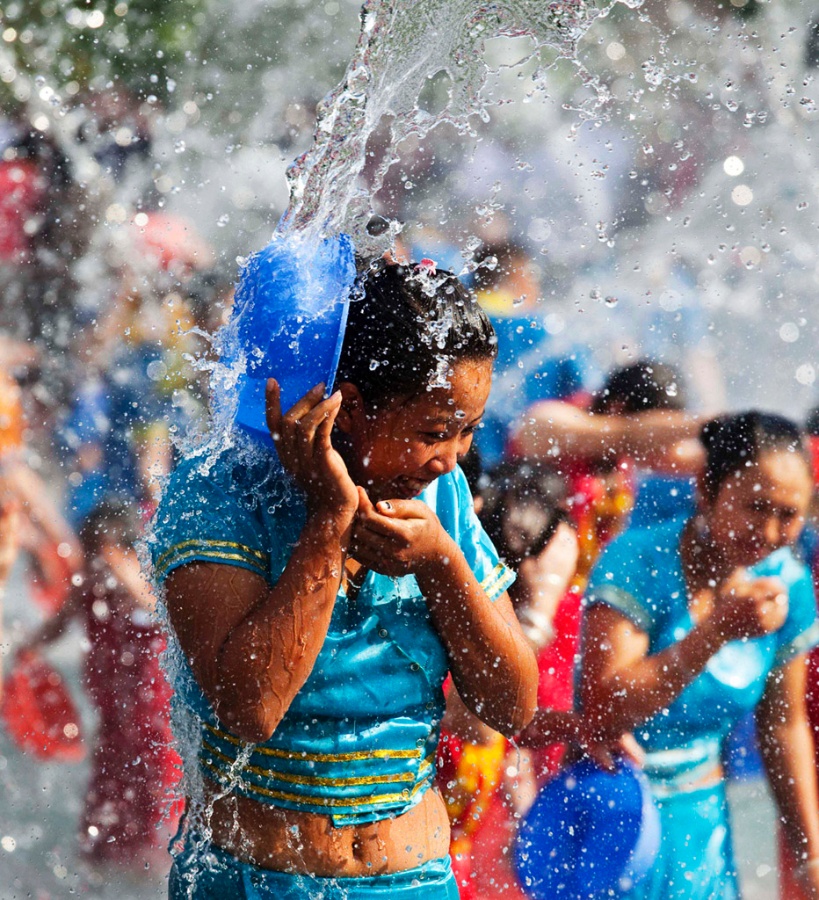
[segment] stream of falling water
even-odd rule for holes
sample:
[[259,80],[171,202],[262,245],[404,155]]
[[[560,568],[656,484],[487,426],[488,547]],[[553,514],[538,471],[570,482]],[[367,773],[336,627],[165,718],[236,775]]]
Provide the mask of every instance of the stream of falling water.
[[[643,0],[499,0],[490,3],[483,0],[366,0],[361,11],[361,30],[354,54],[339,85],[319,104],[313,145],[292,163],[288,171],[290,201],[273,238],[291,242],[305,281],[312,280],[309,265],[311,249],[323,238],[344,233],[352,238],[356,254],[366,259],[382,255],[392,244],[401,226],[395,221],[377,235],[366,228],[373,214],[373,201],[389,169],[398,159],[400,145],[411,136],[420,139],[445,122],[461,133],[470,133],[476,117],[487,121],[491,107],[504,101],[496,94],[490,98],[482,92],[492,71],[485,57],[486,42],[500,38],[528,39],[528,51],[519,56],[513,67],[534,66],[530,76],[534,89],[545,88],[549,71],[560,58],[572,61],[580,79],[592,89],[582,116],[598,116],[609,97],[607,90],[581,63],[577,54],[578,44],[596,19],[607,14],[616,2],[637,9]],[[214,418],[210,436],[199,446],[211,456],[236,440],[232,427],[250,355],[263,353],[264,347],[243,347],[238,314],[214,341],[221,362],[202,361],[201,366],[211,370]],[[443,77],[447,84],[447,103],[434,115],[418,103],[429,81]],[[362,173],[371,151],[370,138],[386,126],[388,151],[379,159],[367,186],[362,183]],[[310,298],[306,298],[304,313],[313,317],[322,312]]]
[[[402,141],[412,135],[422,137],[439,124],[448,123],[461,132],[470,132],[473,117],[487,118],[490,101],[481,93],[490,70],[483,55],[488,39],[528,37],[531,49],[516,65],[537,61],[532,78],[534,85],[544,84],[547,71],[557,58],[572,59],[581,77],[595,83],[577,60],[577,45],[592,23],[612,7],[608,0],[500,0],[494,3],[477,0],[368,0],[362,8],[360,37],[342,82],[320,104],[313,146],[289,168],[290,203],[279,228],[318,236],[343,232],[351,235],[360,254],[367,256],[381,252],[390,241],[391,233],[374,240],[365,227],[372,210],[371,197],[378,191]],[[390,150],[379,164],[372,184],[365,189],[358,180],[366,161],[370,136],[387,121]],[[419,107],[419,98],[428,80],[444,75],[448,84],[448,101],[441,111],[434,115]],[[596,104],[604,103],[603,86],[596,85]],[[630,7],[639,7],[641,0],[621,0]]]

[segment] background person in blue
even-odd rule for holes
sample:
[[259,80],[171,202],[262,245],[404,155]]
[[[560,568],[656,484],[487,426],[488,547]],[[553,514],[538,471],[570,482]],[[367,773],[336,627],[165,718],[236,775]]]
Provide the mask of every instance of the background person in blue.
[[481,720],[509,735],[529,722],[536,704],[537,669],[505,591],[515,576],[502,564],[475,516],[468,486],[456,460],[468,450],[489,392],[495,345],[489,320],[456,278],[445,273],[378,262],[360,277],[363,296],[352,301],[334,392],[327,400],[320,384],[283,414],[276,382],[268,382],[268,421],[280,462],[262,447],[225,453],[209,468],[197,457],[178,466],[156,518],[155,570],[165,585],[170,622],[188,665],[175,689],[202,720],[198,764],[204,779],[206,821],[189,805],[187,833],[170,875],[171,898],[261,897],[364,898],[397,892],[409,899],[455,900],[458,892],[448,863],[449,829],[444,803],[432,785],[446,673],[451,671],[460,696]]
[[648,880],[628,896],[635,898],[690,900],[730,900],[739,896],[719,748],[732,726],[748,711],[755,708],[758,734],[769,781],[790,846],[799,861],[799,876],[810,897],[819,897],[819,817],[812,737],[805,711],[806,652],[819,640],[811,575],[790,551],[803,526],[812,491],[811,469],[797,426],[778,416],[751,412],[717,418],[702,427],[706,458],[697,515],[623,533],[603,553],[589,582],[581,692],[583,708],[604,734],[632,731],[646,751],[645,768],[662,816],[661,854]]

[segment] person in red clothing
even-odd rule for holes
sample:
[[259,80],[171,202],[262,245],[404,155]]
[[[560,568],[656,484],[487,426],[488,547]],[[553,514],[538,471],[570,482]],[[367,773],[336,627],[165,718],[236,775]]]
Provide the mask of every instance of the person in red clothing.
[[169,718],[170,690],[159,661],[166,642],[153,613],[156,600],[147,581],[143,578],[134,545],[140,534],[139,514],[134,505],[106,497],[88,517],[80,534],[88,562],[82,582],[73,590],[66,604],[24,643],[23,651],[58,638],[72,618],[82,621],[89,647],[84,670],[84,683],[98,714],[98,729],[93,750],[91,775],[79,828],[80,854],[94,866],[115,866],[138,871],[147,863],[165,864],[167,838],[174,832],[180,805],[174,802],[173,790],[179,776],[179,759],[173,747]]

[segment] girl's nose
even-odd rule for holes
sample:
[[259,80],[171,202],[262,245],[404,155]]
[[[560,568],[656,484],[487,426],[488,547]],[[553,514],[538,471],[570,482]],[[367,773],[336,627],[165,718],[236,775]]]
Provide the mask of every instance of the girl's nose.
[[457,464],[458,460],[458,448],[455,442],[441,447],[429,463],[430,467],[434,467],[436,476],[446,474],[453,471]]
[[770,547],[779,549],[785,541],[784,536],[784,527],[778,516],[769,516],[766,520],[763,531],[766,544]]

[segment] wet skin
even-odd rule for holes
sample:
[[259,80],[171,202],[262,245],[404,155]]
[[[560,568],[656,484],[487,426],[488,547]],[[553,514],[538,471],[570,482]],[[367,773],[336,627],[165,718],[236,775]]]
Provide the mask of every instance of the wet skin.
[[794,543],[803,528],[812,492],[812,479],[804,458],[799,454],[786,451],[771,451],[763,454],[755,464],[742,470],[721,484],[713,501],[706,504],[705,511],[711,543],[719,550],[723,567],[729,571],[735,568],[754,565],[776,550]]
[[[450,657],[454,681],[467,702],[481,706],[483,719],[508,734],[519,731],[534,713],[537,676],[535,660],[522,635],[507,594],[489,603],[458,549],[429,507],[413,498],[440,475],[450,472],[468,449],[490,390],[491,362],[466,360],[455,363],[448,376],[449,386],[394,400],[377,410],[368,409],[355,386],[347,384],[325,401],[319,388],[282,416],[275,384],[269,387],[268,421],[283,463],[306,491],[308,520],[283,575],[272,590],[258,575],[229,566],[198,562],[178,568],[168,579],[168,606],[173,625],[201,686],[223,723],[242,739],[258,744],[268,739],[311,670],[324,639],[345,565],[359,563],[389,575],[414,573],[430,607],[431,616]],[[328,816],[285,810],[234,797],[214,799],[211,822],[215,842],[238,857],[270,869],[332,877],[357,877],[406,870],[447,854],[450,830],[443,801],[435,790],[427,790],[418,805],[402,815],[362,825],[334,828]]]

